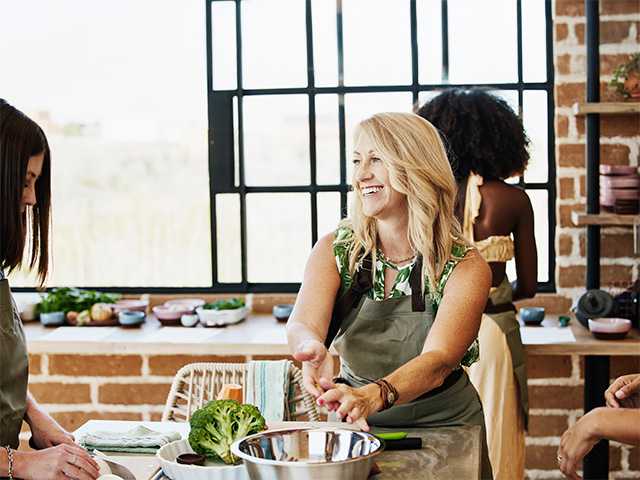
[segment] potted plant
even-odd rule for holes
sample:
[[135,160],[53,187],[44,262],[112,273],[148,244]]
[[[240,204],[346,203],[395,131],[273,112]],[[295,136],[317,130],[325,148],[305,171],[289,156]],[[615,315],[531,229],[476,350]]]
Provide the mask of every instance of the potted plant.
[[610,82],[610,86],[616,89],[616,91],[627,99],[640,99],[640,53],[636,53],[629,56],[629,61],[616,67],[613,78]]

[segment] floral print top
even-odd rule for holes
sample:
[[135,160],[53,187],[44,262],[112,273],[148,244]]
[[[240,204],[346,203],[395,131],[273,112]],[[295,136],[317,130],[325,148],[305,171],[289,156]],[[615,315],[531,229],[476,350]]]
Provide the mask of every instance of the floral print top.
[[[368,297],[375,301],[385,300],[384,284],[385,272],[387,268],[396,269],[398,273],[389,294],[386,298],[398,298],[412,294],[409,279],[416,261],[415,259],[409,264],[398,267],[385,258],[379,249],[373,276],[373,288],[367,293]],[[353,278],[349,272],[349,261],[348,254],[350,242],[353,236],[353,230],[342,226],[335,233],[335,238],[333,244],[333,251],[341,280],[340,295],[344,294],[350,287],[353,282]],[[471,247],[454,243],[451,257],[445,265],[443,272],[440,278],[435,292],[429,291],[427,286],[427,295],[431,302],[432,309],[435,316],[442,298],[445,285],[451,273],[457,264],[464,256]],[[477,361],[479,356],[479,347],[477,338],[471,345],[461,361],[461,365],[468,366]]]

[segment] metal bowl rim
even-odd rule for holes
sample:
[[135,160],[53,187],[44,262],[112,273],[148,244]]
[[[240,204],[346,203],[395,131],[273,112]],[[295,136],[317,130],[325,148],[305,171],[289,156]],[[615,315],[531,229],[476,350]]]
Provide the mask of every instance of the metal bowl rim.
[[[357,430],[343,429],[332,427],[301,427],[299,428],[287,428],[267,430],[244,437],[234,442],[231,446],[232,453],[246,461],[261,464],[275,466],[283,466],[299,468],[303,467],[307,468],[312,467],[316,467],[320,468],[332,465],[341,465],[373,458],[383,452],[385,445],[383,440],[370,433]],[[333,462],[289,462],[285,461],[264,459],[246,454],[240,450],[240,443],[260,436],[269,433],[295,432],[297,431],[342,431],[361,434],[372,438],[380,445],[375,451],[363,456],[355,458]]]

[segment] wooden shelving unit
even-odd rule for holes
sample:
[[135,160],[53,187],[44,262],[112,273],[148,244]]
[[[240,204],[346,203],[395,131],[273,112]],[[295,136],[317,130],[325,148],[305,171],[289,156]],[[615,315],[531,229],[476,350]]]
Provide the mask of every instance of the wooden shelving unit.
[[580,212],[572,212],[572,221],[577,226],[597,225],[602,226],[627,226],[632,227],[637,224],[640,224],[640,215],[624,215],[603,213],[597,214],[588,214]]
[[589,102],[585,103],[575,103],[573,106],[574,115],[583,115],[596,113],[599,114],[609,114],[613,115],[618,114],[640,114],[640,102]]

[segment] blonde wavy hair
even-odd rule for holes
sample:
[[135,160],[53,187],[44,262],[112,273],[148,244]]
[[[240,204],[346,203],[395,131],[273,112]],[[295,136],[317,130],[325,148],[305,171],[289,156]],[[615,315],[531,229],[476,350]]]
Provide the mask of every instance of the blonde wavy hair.
[[[426,120],[414,113],[378,113],[359,123],[354,134],[355,140],[361,135],[368,135],[376,152],[389,172],[390,183],[395,190],[406,196],[408,208],[408,240],[413,249],[423,256],[422,290],[434,291],[447,261],[451,258],[453,243],[468,245],[461,233],[460,225],[454,214],[454,208],[457,186],[442,141],[436,128]],[[376,259],[377,232],[375,218],[364,215],[361,191],[354,177],[352,184],[355,193],[351,201],[350,216],[341,222],[341,226],[353,230],[353,238],[340,240],[348,244],[349,260],[349,272],[353,275],[364,257],[371,252],[374,266]]]

